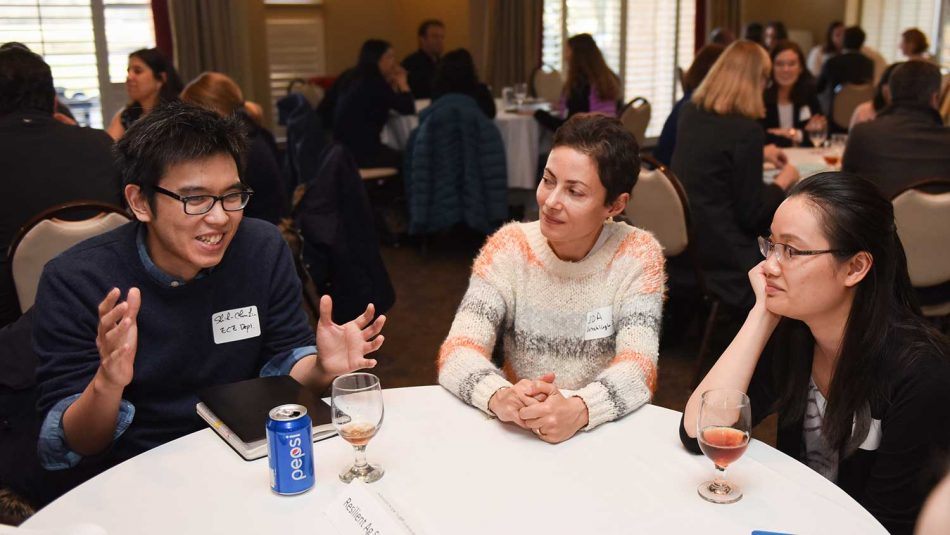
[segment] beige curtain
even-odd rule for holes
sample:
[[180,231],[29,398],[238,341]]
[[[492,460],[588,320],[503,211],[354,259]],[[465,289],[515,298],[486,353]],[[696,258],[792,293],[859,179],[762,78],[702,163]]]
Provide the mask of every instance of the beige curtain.
[[175,63],[182,79],[186,84],[204,71],[216,71],[228,74],[245,92],[254,85],[249,66],[249,52],[245,35],[248,25],[248,4],[244,1],[233,2],[228,0],[169,0],[169,11],[174,41]]
[[719,27],[727,29],[733,32],[737,37],[741,37],[742,33],[741,22],[741,0],[706,0],[706,36],[713,29]]
[[473,22],[473,41],[474,55],[482,60],[483,69],[481,72],[485,82],[491,86],[496,95],[500,94],[502,87],[521,82],[526,82],[533,71],[540,63],[540,46],[542,27],[542,0],[486,0],[478,11],[473,9],[472,13],[476,18]]

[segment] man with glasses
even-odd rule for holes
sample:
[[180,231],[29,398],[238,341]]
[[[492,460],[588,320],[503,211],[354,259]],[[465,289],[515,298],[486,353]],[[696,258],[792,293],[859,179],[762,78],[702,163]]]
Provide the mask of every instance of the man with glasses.
[[242,181],[245,140],[240,122],[188,104],[176,103],[155,110],[133,125],[115,147],[124,182],[124,195],[136,222],[81,243],[50,262],[45,268],[36,299],[34,345],[40,361],[38,409],[46,414],[38,444],[41,464],[48,470],[64,470],[82,479],[127,458],[203,427],[195,411],[196,392],[203,387],[268,375],[288,374],[316,391],[323,390],[336,375],[376,365],[364,355],[381,347],[383,316],[374,321],[372,304],[362,316],[342,326],[332,323],[330,298],[321,300],[321,318],[314,333],[301,306],[301,287],[288,249],[273,224],[241,217],[253,194]]

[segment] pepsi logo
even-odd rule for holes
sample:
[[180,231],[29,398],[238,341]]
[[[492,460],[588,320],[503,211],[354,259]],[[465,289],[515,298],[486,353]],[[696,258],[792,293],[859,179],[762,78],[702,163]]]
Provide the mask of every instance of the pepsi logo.
[[303,453],[301,448],[297,447],[296,448],[292,448],[290,451],[290,455],[293,457],[298,457],[302,456]]

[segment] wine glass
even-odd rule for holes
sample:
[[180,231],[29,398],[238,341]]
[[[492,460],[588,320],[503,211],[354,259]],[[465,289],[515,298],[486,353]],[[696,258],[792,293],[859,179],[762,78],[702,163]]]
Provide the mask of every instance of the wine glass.
[[836,170],[840,165],[847,142],[847,134],[832,134],[829,139],[827,148],[823,156],[826,163]]
[[369,484],[378,480],[384,475],[384,470],[381,466],[367,463],[365,452],[366,446],[378,431],[383,421],[384,411],[381,389],[378,377],[368,373],[352,373],[337,377],[332,384],[331,402],[332,422],[341,437],[355,448],[355,463],[341,472],[339,477],[345,484],[357,479]]
[[528,87],[527,83],[518,83],[514,85],[515,92],[515,96],[517,103],[519,111],[523,106],[528,94]]
[[828,132],[827,121],[811,121],[806,127],[806,131],[808,134],[810,140],[816,149],[820,151],[820,149],[826,140]]
[[725,478],[726,468],[741,457],[747,448],[751,431],[751,407],[749,398],[745,393],[735,390],[717,389],[703,392],[697,427],[697,436],[700,447],[704,454],[714,462],[717,471],[714,479],[703,483],[696,489],[702,498],[713,503],[724,504],[736,502],[743,496],[739,486],[734,483],[727,482]]

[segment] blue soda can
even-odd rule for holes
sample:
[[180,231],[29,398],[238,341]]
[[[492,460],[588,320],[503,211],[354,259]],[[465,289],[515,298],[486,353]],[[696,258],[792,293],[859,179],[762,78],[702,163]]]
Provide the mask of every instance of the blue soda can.
[[297,404],[284,404],[269,411],[266,432],[268,443],[268,459],[271,476],[271,488],[275,493],[283,495],[293,495],[305,492],[314,486],[314,479],[313,451],[311,421],[305,406]]

